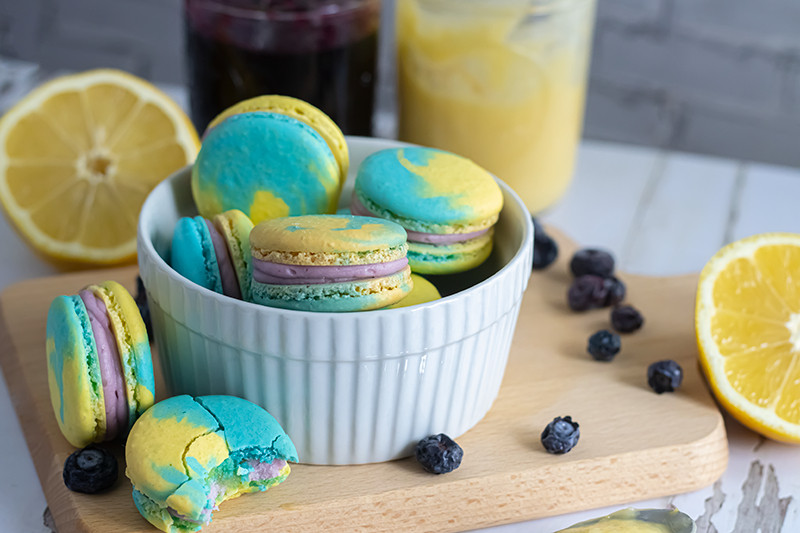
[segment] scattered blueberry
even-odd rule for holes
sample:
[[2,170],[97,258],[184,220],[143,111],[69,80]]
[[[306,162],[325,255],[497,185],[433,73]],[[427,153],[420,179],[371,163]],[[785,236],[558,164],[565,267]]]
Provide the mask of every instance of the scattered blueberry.
[[90,445],[73,453],[65,461],[63,472],[63,480],[68,489],[77,492],[93,494],[109,488],[115,483],[118,475],[118,466],[116,458],[109,451]]
[[567,297],[569,306],[572,310],[581,311],[605,307],[619,303],[624,299],[626,291],[625,283],[614,277],[608,278],[592,275],[584,275],[574,279],[568,291]]
[[607,330],[600,330],[589,337],[587,349],[589,353],[595,360],[608,362],[612,360],[620,350],[621,346],[620,336]]
[[665,392],[672,392],[681,385],[683,375],[683,371],[679,364],[673,360],[663,360],[651,364],[648,368],[647,374],[649,386],[658,394]]
[[626,293],[626,286],[622,281],[615,277],[611,277],[609,278],[605,278],[606,282],[607,296],[606,294],[605,306],[611,306],[619,304],[624,300]]
[[534,228],[534,243],[533,270],[539,270],[544,269],[551,265],[556,259],[558,255],[558,246],[552,237],[547,234],[535,218],[532,217]]
[[440,474],[451,472],[460,466],[463,455],[463,449],[447,435],[441,433],[423,438],[417,443],[415,453],[416,459],[425,470],[431,473]]
[[569,306],[572,310],[579,311],[602,307],[605,301],[607,295],[604,278],[591,275],[586,275],[574,279],[568,291],[567,297]]
[[137,275],[136,282],[136,286],[137,288],[135,298],[134,298],[143,321],[145,325],[148,336],[151,341],[153,337],[151,317],[145,288],[141,276]]
[[555,417],[545,428],[541,435],[541,442],[547,452],[554,454],[562,454],[568,452],[577,444],[580,434],[578,422],[572,422],[571,415],[564,417]]
[[637,309],[630,305],[615,306],[611,313],[611,324],[616,331],[623,333],[630,333],[637,330],[642,327],[644,320],[643,316]]
[[613,256],[608,252],[600,249],[586,248],[578,251],[574,254],[570,262],[570,269],[575,277],[586,275],[593,275],[603,277],[611,277],[614,272],[615,262]]

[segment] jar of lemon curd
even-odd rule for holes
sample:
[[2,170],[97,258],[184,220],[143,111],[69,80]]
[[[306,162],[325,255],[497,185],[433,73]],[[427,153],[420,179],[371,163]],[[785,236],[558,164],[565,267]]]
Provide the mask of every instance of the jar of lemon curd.
[[536,213],[550,206],[564,194],[571,180],[582,125],[595,5],[593,0],[397,0],[398,83],[399,97],[399,136],[401,140],[448,150],[472,159],[509,184],[521,197],[531,212]]

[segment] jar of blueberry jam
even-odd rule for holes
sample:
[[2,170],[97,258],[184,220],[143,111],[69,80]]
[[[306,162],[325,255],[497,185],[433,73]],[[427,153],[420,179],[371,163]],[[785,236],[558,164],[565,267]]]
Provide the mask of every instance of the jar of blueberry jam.
[[264,94],[282,94],[302,99],[318,107],[332,118],[346,134],[370,136],[374,97],[377,39],[381,0],[184,0],[185,31],[192,120],[200,133],[220,111],[242,100]]

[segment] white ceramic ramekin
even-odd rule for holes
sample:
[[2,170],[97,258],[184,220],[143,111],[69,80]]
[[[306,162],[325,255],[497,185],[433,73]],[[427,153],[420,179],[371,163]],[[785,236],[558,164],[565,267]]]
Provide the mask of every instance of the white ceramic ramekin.
[[[501,182],[505,203],[495,233],[495,250],[487,264],[455,280],[469,287],[431,303],[406,308],[350,313],[316,313],[270,308],[226,297],[189,282],[169,267],[169,244],[178,217],[197,214],[190,193],[190,169],[182,169],[155,188],[142,207],[138,231],[138,253],[140,272],[146,287],[161,364],[169,394],[234,394],[259,404],[276,417],[296,445],[301,462],[317,464],[352,464],[384,461],[410,455],[417,440],[440,431],[456,438],[475,425],[488,411],[499,391],[523,294],[531,272],[533,229],[526,207],[508,187]],[[368,154],[399,142],[350,137],[351,169],[355,169]],[[351,171],[342,199],[347,204],[355,174]]]

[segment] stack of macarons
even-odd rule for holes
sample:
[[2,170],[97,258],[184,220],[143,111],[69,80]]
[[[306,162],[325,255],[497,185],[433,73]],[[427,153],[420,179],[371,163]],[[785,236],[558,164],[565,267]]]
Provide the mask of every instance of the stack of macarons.
[[227,210],[237,209],[245,213],[255,223],[271,218],[318,213],[334,213],[349,164],[348,149],[342,132],[330,118],[317,108],[301,100],[285,96],[267,95],[244,101],[228,109],[212,121],[204,136],[201,148],[192,170],[192,193],[200,215],[209,219]]
[[93,442],[101,442],[125,435],[138,417],[153,404],[155,388],[152,361],[147,333],[136,303],[126,289],[113,280],[81,289],[77,295],[59,296],[54,299],[48,312],[46,328],[46,349],[50,397],[59,428],[67,440],[77,448]]
[[268,220],[256,225],[249,237],[253,259],[252,297],[254,302],[275,307],[311,311],[358,311],[382,308],[397,303],[411,291],[412,285],[406,254],[407,250],[406,233],[400,226],[390,221],[366,217],[339,215],[307,215]]
[[476,267],[486,260],[491,253],[493,242],[493,229],[503,205],[503,197],[500,188],[490,173],[470,160],[445,151],[421,147],[406,147],[378,151],[365,159],[358,170],[350,211],[355,215],[378,217],[396,222],[408,232],[408,257],[412,272],[424,274],[448,274],[460,272]]
[[210,290],[238,299],[250,300],[251,270],[251,260],[249,237],[253,224],[245,214],[235,208],[216,215],[210,220],[198,216],[181,218],[176,225],[173,234],[171,253],[171,264],[176,271],[188,279]]
[[295,446],[275,419],[262,408],[246,400],[232,396],[207,396],[195,397],[181,395],[172,397],[156,404],[140,417],[131,431],[126,444],[126,474],[133,484],[133,500],[141,515],[157,528],[168,533],[181,533],[199,530],[212,519],[212,512],[224,501],[249,492],[263,491],[284,481],[290,473],[288,462],[298,462]]

